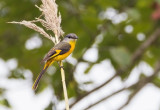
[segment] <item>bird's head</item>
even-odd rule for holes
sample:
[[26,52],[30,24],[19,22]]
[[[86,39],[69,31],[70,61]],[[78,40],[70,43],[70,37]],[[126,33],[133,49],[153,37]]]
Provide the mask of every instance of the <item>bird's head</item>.
[[67,35],[66,35],[63,40],[65,42],[69,42],[67,43],[72,42],[73,42],[77,40],[78,38],[76,34],[72,33],[71,33]]

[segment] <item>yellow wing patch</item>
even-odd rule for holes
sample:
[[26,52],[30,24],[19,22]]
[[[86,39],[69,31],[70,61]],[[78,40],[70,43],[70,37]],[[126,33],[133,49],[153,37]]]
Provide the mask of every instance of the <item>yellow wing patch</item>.
[[55,49],[56,53],[49,58],[52,58],[58,55],[62,50],[56,50]]

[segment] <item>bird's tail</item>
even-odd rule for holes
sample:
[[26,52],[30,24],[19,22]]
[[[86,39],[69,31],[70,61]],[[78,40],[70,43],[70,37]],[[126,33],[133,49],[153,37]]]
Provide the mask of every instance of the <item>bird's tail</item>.
[[46,71],[47,69],[53,62],[48,62],[50,61],[46,62],[46,63],[43,68],[34,82],[33,86],[32,87],[33,90],[36,90],[40,81],[41,78]]

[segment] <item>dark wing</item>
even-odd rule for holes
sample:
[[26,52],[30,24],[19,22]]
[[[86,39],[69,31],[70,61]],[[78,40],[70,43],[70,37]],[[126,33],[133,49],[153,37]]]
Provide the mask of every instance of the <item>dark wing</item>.
[[54,46],[48,53],[44,58],[42,61],[43,62],[55,57],[58,55],[61,55],[69,51],[71,47],[69,43],[64,42],[60,42],[60,43]]
[[51,49],[50,50],[47,54],[43,59],[41,62],[44,62],[50,59],[50,57],[56,54],[55,48],[54,47]]

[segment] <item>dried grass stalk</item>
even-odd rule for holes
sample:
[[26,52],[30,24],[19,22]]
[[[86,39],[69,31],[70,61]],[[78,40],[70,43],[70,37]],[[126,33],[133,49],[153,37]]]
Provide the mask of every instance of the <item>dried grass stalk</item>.
[[[63,36],[64,33],[63,30],[62,31],[60,24],[61,26],[61,16],[59,12],[58,14],[58,7],[56,3],[55,4],[55,0],[40,0],[42,1],[42,5],[40,7],[36,6],[42,13],[40,17],[39,17],[34,20],[30,21],[26,21],[24,20],[20,22],[14,22],[16,21],[10,22],[8,23],[13,23],[25,25],[25,26],[34,30],[45,36],[47,38],[51,40],[55,43],[59,43],[60,40],[59,39],[60,36]],[[62,84],[63,86],[65,101],[66,106],[66,110],[69,110],[69,108],[67,92],[65,81],[65,74],[63,69],[61,69]],[[50,35],[47,34],[44,30],[44,29],[36,25],[35,23],[36,23],[39,22],[44,26],[46,30],[50,30],[55,34],[55,38]],[[60,61],[60,64],[63,65],[62,61]]]

